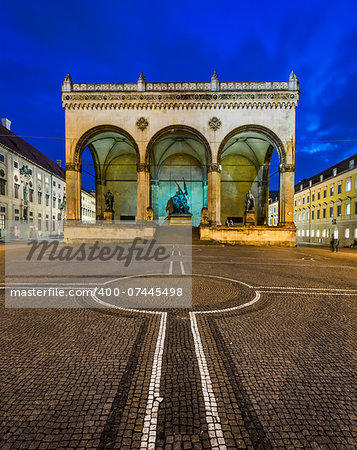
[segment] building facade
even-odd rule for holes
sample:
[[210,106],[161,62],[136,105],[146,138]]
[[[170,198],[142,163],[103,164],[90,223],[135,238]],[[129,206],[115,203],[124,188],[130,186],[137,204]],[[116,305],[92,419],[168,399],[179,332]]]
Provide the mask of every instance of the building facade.
[[[68,74],[62,85],[62,104],[65,111],[66,141],[67,214],[68,220],[79,220],[81,216],[81,154],[88,147],[93,159],[96,197],[96,219],[103,219],[105,206],[104,195],[109,189],[114,195],[114,220],[147,220],[149,210],[159,220],[165,218],[167,202],[185,180],[189,194],[189,202],[193,226],[202,225],[200,217],[207,216],[207,225],[204,230],[205,237],[212,238],[229,217],[238,225],[244,225],[245,197],[250,190],[255,199],[255,226],[268,228],[269,171],[272,154],[276,150],[279,157],[279,230],[273,229],[265,231],[277,236],[278,230],[281,235],[278,239],[295,242],[294,207],[295,135],[295,110],[298,104],[299,90],[296,75],[292,72],[287,82],[221,82],[215,72],[209,82],[148,83],[142,73],[136,83],[74,83]],[[225,231],[233,238],[233,228]]]
[[[297,243],[320,245],[329,245],[332,237],[339,240],[341,246],[352,246],[357,238],[357,153],[348,158],[308,179],[303,180],[295,186],[294,207],[294,219],[297,230]],[[277,222],[278,201],[274,200],[269,205],[269,224],[275,226]]]
[[295,210],[294,217],[297,230],[297,242],[328,245],[332,237],[338,238],[341,246],[350,246],[357,237],[357,153],[309,179],[305,179],[295,186],[295,193],[294,206]]
[[95,223],[96,219],[96,201],[95,196],[93,193],[89,192],[83,188],[82,187],[81,194],[81,219],[83,223]]
[[0,125],[0,220],[1,236],[4,237],[6,228],[15,237],[19,237],[20,224],[26,222],[30,228],[30,232],[33,237],[42,237],[55,236],[63,234],[63,221],[65,213],[66,186],[64,169],[60,167],[60,162],[56,163],[50,159],[10,130],[10,120],[2,119],[3,125]]

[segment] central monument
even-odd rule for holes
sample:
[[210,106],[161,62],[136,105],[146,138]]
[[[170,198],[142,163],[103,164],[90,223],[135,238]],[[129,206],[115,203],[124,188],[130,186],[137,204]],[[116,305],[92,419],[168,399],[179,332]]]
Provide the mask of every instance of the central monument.
[[170,197],[167,203],[166,207],[166,211],[168,215],[165,220],[170,224],[178,225],[182,224],[186,225],[191,224],[192,215],[189,211],[190,209],[187,198],[188,196],[188,192],[185,180],[184,181],[184,189],[182,189],[177,181],[176,182],[178,189],[174,196]]

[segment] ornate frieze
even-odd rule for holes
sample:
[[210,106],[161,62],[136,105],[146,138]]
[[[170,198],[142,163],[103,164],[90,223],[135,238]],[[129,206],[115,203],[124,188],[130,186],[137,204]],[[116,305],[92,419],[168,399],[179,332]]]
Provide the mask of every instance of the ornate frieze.
[[208,123],[210,128],[214,131],[218,130],[221,126],[222,124],[221,120],[216,117],[214,117],[210,119]]
[[219,164],[217,163],[210,163],[212,164],[208,165],[208,172],[220,172],[221,170],[221,168]]
[[64,109],[128,109],[132,110],[171,109],[239,109],[243,108],[266,109],[296,108],[298,104],[298,93],[278,91],[274,93],[268,92],[258,92],[252,93],[244,92],[222,93],[139,93],[90,93],[72,93],[63,92],[62,97]]
[[145,172],[149,171],[149,165],[145,163],[138,163],[137,166],[137,172]]
[[66,171],[81,171],[81,164],[77,163],[66,163],[65,166]]
[[279,165],[279,171],[280,173],[289,172],[295,172],[295,165],[293,164],[283,164]]
[[143,131],[148,127],[149,123],[147,119],[143,117],[140,117],[136,122],[136,126],[142,131]]

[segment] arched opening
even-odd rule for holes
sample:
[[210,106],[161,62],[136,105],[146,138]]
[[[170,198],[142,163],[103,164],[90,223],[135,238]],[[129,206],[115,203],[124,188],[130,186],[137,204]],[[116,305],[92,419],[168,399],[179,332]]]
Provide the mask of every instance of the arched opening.
[[[113,126],[102,126],[88,131],[80,140],[77,146],[75,158],[76,163],[81,164],[82,173],[81,177],[84,189],[95,195],[96,213],[96,219],[103,219],[103,214],[105,210],[105,194],[108,190],[113,194],[114,200],[113,208],[115,220],[135,220],[137,213],[137,174],[138,150],[135,142],[125,131]],[[84,197],[82,190],[81,201],[81,217],[83,221],[83,201]]]
[[200,224],[202,207],[207,206],[207,198],[208,194],[207,183],[207,169],[210,158],[210,153],[208,143],[197,132],[180,126],[176,126],[160,131],[149,143],[147,155],[147,162],[150,165],[151,195],[151,205],[153,209],[155,219],[162,220],[167,216],[166,207],[169,198],[174,195],[178,189],[177,182],[183,190],[183,184],[185,181],[188,191],[188,202],[192,216],[192,225],[197,226]]
[[[248,125],[234,130],[225,138],[220,147],[218,155],[218,161],[221,166],[221,222],[225,223],[227,219],[232,220],[234,224],[241,225],[245,224],[246,196],[250,190],[254,198],[255,224],[260,225],[273,225],[269,219],[269,190],[276,203],[279,196],[279,166],[285,159],[285,151],[282,143],[271,131],[256,125]],[[278,217],[275,224],[279,223]],[[276,204],[277,213],[279,209]]]

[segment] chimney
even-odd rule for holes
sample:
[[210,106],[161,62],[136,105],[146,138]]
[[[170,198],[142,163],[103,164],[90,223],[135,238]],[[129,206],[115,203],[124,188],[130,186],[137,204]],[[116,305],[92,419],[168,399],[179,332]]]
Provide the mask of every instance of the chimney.
[[59,167],[61,167],[61,163],[62,161],[58,159],[57,158],[56,162]]
[[11,122],[10,120],[6,118],[2,118],[1,121],[3,126],[9,130],[10,132],[11,126]]

